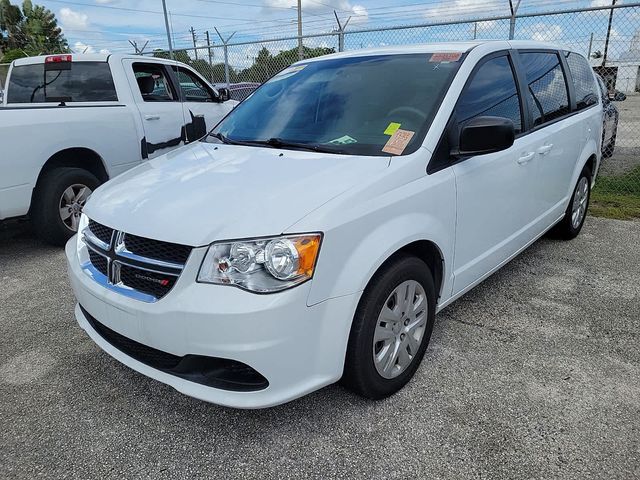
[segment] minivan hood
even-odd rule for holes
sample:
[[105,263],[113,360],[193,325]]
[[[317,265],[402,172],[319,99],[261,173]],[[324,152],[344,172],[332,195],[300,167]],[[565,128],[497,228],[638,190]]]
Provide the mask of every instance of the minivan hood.
[[216,240],[275,235],[279,234],[318,207],[370,176],[388,167],[390,157],[336,155],[312,152],[199,142],[147,162],[115,178],[96,190],[85,207],[85,213],[95,221],[119,230],[145,237],[194,246],[206,245]]

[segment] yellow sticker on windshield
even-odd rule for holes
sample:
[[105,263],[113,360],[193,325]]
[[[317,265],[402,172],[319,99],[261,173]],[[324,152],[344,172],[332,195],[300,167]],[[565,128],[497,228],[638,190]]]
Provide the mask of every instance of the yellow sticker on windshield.
[[399,123],[391,122],[387,127],[383,133],[386,135],[392,135],[400,128],[401,124]]

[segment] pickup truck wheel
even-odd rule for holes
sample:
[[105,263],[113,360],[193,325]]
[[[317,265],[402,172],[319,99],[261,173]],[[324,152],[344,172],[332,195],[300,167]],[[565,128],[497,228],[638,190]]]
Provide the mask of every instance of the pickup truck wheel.
[[373,399],[385,398],[400,390],[412,377],[420,364],[429,342],[434,322],[436,297],[433,277],[427,265],[419,259],[410,255],[400,254],[389,261],[374,277],[365,290],[357,308],[350,335],[342,384],[362,396]]
[[591,172],[586,166],[582,171],[578,180],[572,196],[566,209],[564,218],[550,231],[550,236],[566,240],[570,240],[576,237],[580,232],[585,220],[590,198]]
[[100,182],[94,175],[87,171],[79,168],[68,168],[57,168],[43,174],[37,184],[31,216],[34,229],[40,238],[53,245],[62,245],[76,233],[81,212],[90,194],[99,186]]

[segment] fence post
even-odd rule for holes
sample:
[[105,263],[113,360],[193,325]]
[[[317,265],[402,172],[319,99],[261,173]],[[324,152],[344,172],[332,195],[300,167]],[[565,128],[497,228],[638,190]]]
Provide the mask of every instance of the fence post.
[[209,31],[207,29],[206,34],[206,39],[207,43],[208,55],[209,64],[211,68],[211,78],[211,83],[214,83],[213,62],[212,52],[211,47]]
[[513,40],[515,32],[516,16],[521,0],[518,0],[514,8],[513,4],[513,0],[509,0],[510,11],[511,13],[510,23],[509,40]]
[[214,28],[219,37],[223,43],[224,56],[225,72],[225,79],[226,85],[229,90],[230,87],[229,66],[228,57],[228,43],[235,34],[237,32],[234,32],[228,37],[225,40],[215,26]]
[[345,30],[352,16],[348,17],[348,18],[344,25],[342,25],[338,16],[336,10],[334,10],[334,15],[336,19],[338,26],[338,51],[343,53],[344,49]]

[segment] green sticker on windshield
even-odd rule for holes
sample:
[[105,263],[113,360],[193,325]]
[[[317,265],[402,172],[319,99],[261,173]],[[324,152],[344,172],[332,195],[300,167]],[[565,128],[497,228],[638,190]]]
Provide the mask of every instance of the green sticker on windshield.
[[387,127],[383,133],[386,135],[392,135],[400,128],[401,124],[399,123],[391,122]]
[[333,144],[342,145],[357,143],[357,140],[347,135],[338,138],[330,141],[329,143]]

